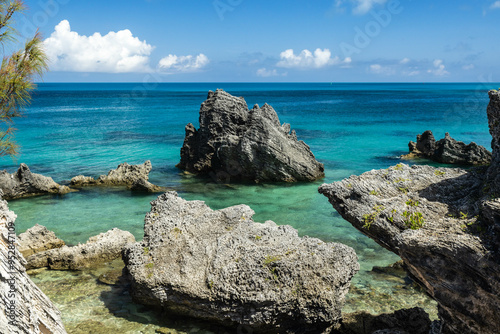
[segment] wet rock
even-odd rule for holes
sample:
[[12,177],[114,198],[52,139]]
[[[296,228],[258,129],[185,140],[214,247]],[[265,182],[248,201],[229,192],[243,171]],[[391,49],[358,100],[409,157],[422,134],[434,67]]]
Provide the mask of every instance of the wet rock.
[[71,247],[66,246],[37,253],[27,257],[27,261],[26,268],[29,269],[45,267],[52,269],[65,270],[67,269],[74,270],[86,267],[91,267],[97,264],[113,260],[121,256],[121,252],[127,244],[135,242],[134,236],[129,232],[115,228],[106,232],[90,238],[86,243]]
[[145,190],[155,192],[160,191],[161,188],[148,182],[150,172],[152,168],[151,162],[148,160],[142,164],[134,165],[130,165],[126,162],[121,164],[115,169],[109,171],[107,175],[100,175],[97,179],[87,176],[79,175],[72,178],[70,182],[72,186],[78,187],[91,186],[126,186],[130,187],[134,190],[144,191]]
[[6,170],[0,171],[0,188],[3,192],[3,199],[7,200],[26,197],[48,194],[64,194],[75,191],[66,186],[60,185],[53,181],[52,177],[47,177],[36,173],[32,173],[27,165],[21,162],[19,169],[14,173],[10,174]]
[[217,181],[226,183],[242,180],[257,182],[267,182],[278,181],[282,182],[311,181],[324,177],[324,166],[316,160],[308,145],[302,141],[298,141],[294,130],[290,132],[290,124],[281,125],[278,117],[274,109],[266,103],[261,109],[257,104],[250,111],[243,98],[233,96],[219,89],[214,92],[210,91],[207,100],[201,104],[199,122],[201,127],[197,130],[190,122],[185,129],[186,134],[181,153],[181,162],[176,166],[185,171],[197,174],[209,175]]
[[373,315],[366,312],[358,312],[346,314],[339,329],[333,331],[332,334],[380,334],[384,333],[391,334],[401,333],[408,334],[429,334],[432,328],[432,324],[427,313],[422,308],[414,307],[416,308],[398,310],[392,313]]
[[64,241],[58,238],[53,231],[49,231],[46,227],[38,224],[18,235],[18,248],[22,255],[26,258],[31,255],[40,252],[56,248],[59,248],[65,245]]
[[447,132],[442,140],[436,141],[432,133],[429,129],[422,134],[417,136],[417,143],[410,141],[409,146],[410,153],[402,158],[407,158],[422,157],[441,163],[450,164],[473,165],[485,165],[491,163],[491,153],[485,148],[473,142],[467,145],[467,144],[455,140]]
[[0,311],[0,332],[5,333],[48,333],[57,334],[66,332],[61,319],[61,313],[45,294],[31,281],[25,270],[24,266],[25,260],[15,245],[16,238],[15,231],[15,223],[16,215],[8,209],[7,202],[3,200],[0,200]]
[[146,305],[161,306],[170,313],[179,314],[231,326],[244,325],[261,332],[315,330],[324,329],[339,321],[341,317],[341,309],[353,275],[359,270],[356,255],[351,248],[341,244],[325,243],[318,239],[298,236],[297,231],[289,226],[278,226],[270,221],[260,224],[252,221],[253,212],[246,204],[215,211],[211,209],[201,201],[186,201],[178,197],[174,191],[159,196],[152,204],[151,212],[146,215],[144,241],[126,247],[123,257],[131,277],[133,300]]

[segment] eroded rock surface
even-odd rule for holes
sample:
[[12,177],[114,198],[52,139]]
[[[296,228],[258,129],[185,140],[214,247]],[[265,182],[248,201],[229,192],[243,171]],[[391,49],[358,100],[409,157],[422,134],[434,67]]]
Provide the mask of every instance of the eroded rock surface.
[[443,322],[442,333],[458,333],[491,334],[497,333],[500,326],[500,195],[498,184],[500,165],[499,143],[500,139],[500,92],[489,91],[490,103],[488,107],[488,120],[492,136],[493,158],[490,167],[479,167],[469,170],[400,165],[384,170],[375,170],[331,184],[323,184],[318,191],[325,195],[336,210],[355,227],[384,247],[398,254],[403,260],[413,279],[420,283],[438,303],[439,314]]
[[162,191],[162,188],[154,185],[148,182],[150,172],[152,168],[152,163],[148,160],[142,164],[134,165],[130,165],[126,162],[121,164],[115,169],[109,171],[107,175],[101,175],[96,179],[89,176],[79,175],[72,178],[70,182],[72,186],[79,187],[100,185],[101,186],[127,186],[134,190],[157,192]]
[[58,238],[53,231],[49,231],[46,227],[38,224],[29,229],[19,235],[17,240],[19,245],[18,249],[25,258],[36,253],[45,251],[56,248],[59,248],[65,245],[64,241]]
[[0,332],[12,334],[37,333],[57,334],[66,332],[61,319],[61,313],[45,294],[31,281],[25,270],[24,266],[25,260],[15,246],[16,237],[15,230],[15,223],[16,215],[8,209],[7,202],[0,199]]
[[485,148],[473,142],[467,144],[453,139],[447,132],[442,140],[436,141],[432,132],[429,130],[417,136],[417,142],[410,141],[409,146],[410,154],[403,156],[403,158],[423,157],[440,163],[467,165],[485,165],[491,163],[491,153]]
[[277,332],[325,329],[341,319],[341,309],[353,275],[360,269],[353,249],[342,244],[325,243],[318,239],[298,236],[297,231],[289,226],[278,226],[271,221],[261,224],[252,221],[253,211],[245,204],[214,211],[201,201],[186,201],[173,192],[167,192],[152,202],[151,212],[146,215],[143,241],[127,247],[124,252],[124,260],[132,280],[132,295],[137,302],[148,305],[160,306],[171,312],[232,326],[241,324],[261,332]]
[[176,166],[191,173],[208,175],[219,181],[226,182],[242,180],[258,182],[280,181],[284,182],[311,181],[324,177],[324,166],[316,160],[308,145],[302,141],[298,141],[295,131],[290,131],[290,124],[281,125],[277,114],[273,108],[266,104],[261,108],[256,104],[250,111],[243,98],[233,96],[219,89],[214,92],[210,91],[207,100],[201,104],[199,122],[201,127],[197,130],[190,122],[185,128],[186,134],[183,146],[181,150],[181,162]]
[[32,173],[27,165],[21,162],[19,169],[14,173],[10,174],[6,170],[0,171],[0,188],[3,192],[3,198],[6,200],[48,194],[65,194],[72,191],[69,187],[57,184],[51,177],[47,177],[36,173]]
[[113,260],[121,256],[122,251],[127,244],[136,242],[134,236],[129,232],[115,228],[106,232],[92,237],[85,243],[70,247],[65,245],[65,246],[36,253],[27,257],[26,260],[27,261],[26,268],[31,269],[46,267],[53,269],[63,270],[67,269],[74,270],[86,267],[90,267],[97,264]]

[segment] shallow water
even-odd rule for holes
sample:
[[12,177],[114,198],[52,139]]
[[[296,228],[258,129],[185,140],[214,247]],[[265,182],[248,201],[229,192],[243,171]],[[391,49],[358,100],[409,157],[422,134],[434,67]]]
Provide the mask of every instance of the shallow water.
[[[15,162],[8,158],[0,159],[0,167],[13,172],[20,162],[27,163],[33,172],[53,177],[55,181],[63,183],[78,174],[97,176],[125,161],[133,164],[151,160],[154,167],[149,181],[175,190],[187,200],[203,200],[214,209],[242,203],[249,205],[255,212],[254,221],[272,220],[279,224],[289,224],[298,229],[300,234],[319,238],[325,241],[341,242],[355,248],[362,268],[353,281],[353,293],[347,298],[346,311],[365,310],[379,312],[422,304],[435,314],[435,306],[423,295],[400,280],[391,280],[371,273],[372,266],[385,266],[397,261],[398,257],[384,249],[355,229],[335,212],[324,196],[317,194],[317,187],[323,182],[331,182],[372,169],[386,168],[400,162],[398,156],[407,152],[408,140],[415,140],[416,134],[431,129],[439,139],[448,131],[454,138],[467,142],[474,141],[489,148],[490,138],[486,120],[487,91],[499,84],[208,84],[160,84],[144,88],[142,84],[41,84],[24,118],[16,120],[17,136],[23,150]],[[282,122],[290,123],[300,139],[305,141],[319,160],[325,164],[326,179],[310,184],[218,184],[206,179],[185,175],[175,168],[184,136],[184,127],[189,121],[197,125],[199,107],[209,89],[223,88],[234,95],[244,96],[249,106],[266,102],[274,107]],[[156,195],[138,195],[122,188],[86,188],[63,196],[47,196],[11,201],[10,208],[16,212],[18,234],[37,223],[46,226],[69,244],[85,242],[89,237],[116,227],[132,232],[138,240],[142,238],[143,219]],[[76,306],[65,288],[66,281],[73,282],[77,291],[98,291],[102,288],[91,275],[47,271],[36,275],[37,282],[55,296],[67,322],[73,323],[85,318],[85,310]],[[110,325],[119,323],[123,319],[102,309],[102,321]]]

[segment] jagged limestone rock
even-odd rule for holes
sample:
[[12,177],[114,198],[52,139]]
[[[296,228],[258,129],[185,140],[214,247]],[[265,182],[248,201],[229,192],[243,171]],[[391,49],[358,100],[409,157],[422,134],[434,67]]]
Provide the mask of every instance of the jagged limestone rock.
[[260,332],[315,330],[324,329],[338,322],[341,317],[341,309],[353,275],[360,269],[354,250],[347,246],[335,243],[325,243],[315,238],[299,237],[296,230],[289,226],[278,226],[269,220],[262,225],[251,220],[254,213],[246,204],[215,211],[200,201],[187,201],[178,197],[174,191],[159,196],[152,204],[151,212],[146,215],[143,241],[127,247],[124,252],[124,260],[131,277],[133,298],[139,303],[163,307],[167,311],[232,326],[242,324]]
[[440,163],[450,164],[471,165],[488,165],[491,161],[491,153],[485,148],[473,142],[467,144],[453,139],[447,132],[442,140],[436,141],[433,134],[429,129],[420,135],[417,135],[417,143],[410,141],[409,146],[410,154],[403,156],[403,158],[423,157]]
[[74,270],[86,267],[91,267],[97,264],[113,260],[121,256],[122,250],[127,244],[135,242],[135,237],[129,232],[114,228],[106,232],[92,237],[85,243],[70,247],[65,245],[65,246],[36,253],[27,257],[26,269],[32,269],[46,267],[52,269],[65,270],[69,269]]
[[53,231],[49,231],[46,227],[38,224],[29,229],[19,235],[17,240],[19,245],[18,249],[25,258],[33,254],[56,248],[59,248],[65,245],[64,241],[58,238]]
[[0,171],[0,188],[3,192],[3,198],[6,200],[48,194],[64,194],[75,191],[66,186],[60,185],[53,181],[52,177],[47,177],[36,173],[32,173],[27,165],[21,162],[19,169],[14,173],[10,174],[6,170]]
[[0,332],[12,334],[38,333],[57,334],[67,333],[61,321],[61,313],[45,294],[31,281],[24,268],[25,261],[23,257],[16,247],[15,221],[16,215],[8,209],[7,202],[0,199]]
[[183,146],[181,150],[181,162],[176,166],[186,171],[197,174],[208,175],[218,181],[227,183],[234,181],[272,182],[277,181],[285,182],[306,181],[312,181],[324,177],[324,166],[316,160],[308,145],[302,141],[298,141],[295,131],[290,131],[290,124],[281,125],[278,117],[274,109],[266,103],[261,109],[257,104],[250,111],[243,97],[235,97],[219,89],[214,92],[210,91],[207,100],[201,104],[199,122],[201,127],[197,130],[190,122],[185,128],[186,134]]

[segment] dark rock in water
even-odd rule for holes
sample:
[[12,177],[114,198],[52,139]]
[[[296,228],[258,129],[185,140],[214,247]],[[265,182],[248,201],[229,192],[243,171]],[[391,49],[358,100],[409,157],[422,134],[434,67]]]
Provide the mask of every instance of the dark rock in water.
[[74,270],[92,266],[115,259],[121,256],[122,250],[127,244],[136,242],[134,236],[129,232],[115,228],[106,232],[90,238],[85,244],[81,244],[71,247],[65,246],[36,253],[26,258],[26,268],[31,269],[45,267],[49,267],[50,269],[67,270],[67,269]]
[[353,248],[338,243],[325,243],[318,239],[298,236],[297,231],[289,226],[278,226],[269,220],[263,224],[255,223],[252,219],[254,212],[245,204],[214,211],[201,201],[187,201],[178,197],[174,191],[159,196],[152,204],[151,212],[146,215],[143,241],[129,246],[124,250],[123,257],[131,277],[133,299],[142,304],[162,307],[170,313],[193,317],[229,326],[244,325],[256,332],[278,332],[326,329],[341,319],[341,309],[353,275],[360,269]]
[[129,186],[133,191],[148,192],[161,192],[163,188],[152,184],[148,182],[149,174],[152,169],[152,164],[148,159],[145,163],[136,165],[130,165],[126,162],[121,164],[115,169],[109,171],[107,175],[102,175],[95,179],[89,176],[79,175],[72,178],[70,182],[72,186],[78,187],[91,186]]
[[49,231],[46,227],[38,224],[22,233],[18,236],[18,242],[19,246],[18,248],[22,255],[26,258],[31,255],[41,252],[56,248],[59,248],[65,245],[64,241],[58,238],[53,231]]
[[432,324],[427,313],[422,308],[414,307],[416,308],[398,310],[392,313],[376,315],[373,315],[366,312],[358,312],[346,314],[339,329],[333,331],[332,334],[372,334],[376,333],[380,334],[384,333],[391,334],[401,333],[406,334],[428,334],[431,330]]
[[32,173],[27,165],[21,162],[19,169],[13,174],[8,173],[6,170],[0,171],[0,188],[3,192],[2,198],[7,200],[46,194],[64,194],[75,191],[66,186],[60,185],[53,181],[52,177],[47,177],[36,173]]
[[61,318],[61,313],[45,294],[33,283],[27,274],[24,267],[25,260],[15,246],[16,237],[15,232],[15,223],[16,215],[8,207],[6,201],[0,200],[0,239],[0,333],[46,333],[59,334],[66,333]]
[[308,145],[302,141],[298,141],[294,130],[290,131],[290,124],[281,125],[278,117],[274,109],[266,103],[261,109],[257,104],[250,111],[243,98],[231,95],[219,89],[214,92],[210,91],[207,100],[201,104],[199,122],[201,127],[197,130],[190,122],[185,128],[186,134],[183,146],[181,150],[181,160],[177,167],[192,173],[209,175],[218,181],[228,183],[232,181],[244,180],[258,182],[285,181],[283,182],[312,181],[324,177],[324,166],[316,160]]
[[400,165],[384,170],[372,171],[331,184],[321,186],[318,191],[325,195],[336,210],[355,227],[384,247],[398,254],[404,262],[412,278],[420,284],[438,303],[438,311],[443,323],[442,333],[496,334],[500,326],[500,184],[499,180],[500,166],[500,92],[491,91],[488,112],[490,131],[492,135],[493,158],[490,167],[479,167],[469,170]]
[[442,140],[436,141],[432,133],[429,129],[422,134],[417,136],[417,143],[410,141],[409,146],[410,154],[403,156],[403,158],[423,157],[440,163],[468,165],[485,165],[491,163],[491,153],[485,148],[473,142],[467,145],[454,139],[447,132]]

